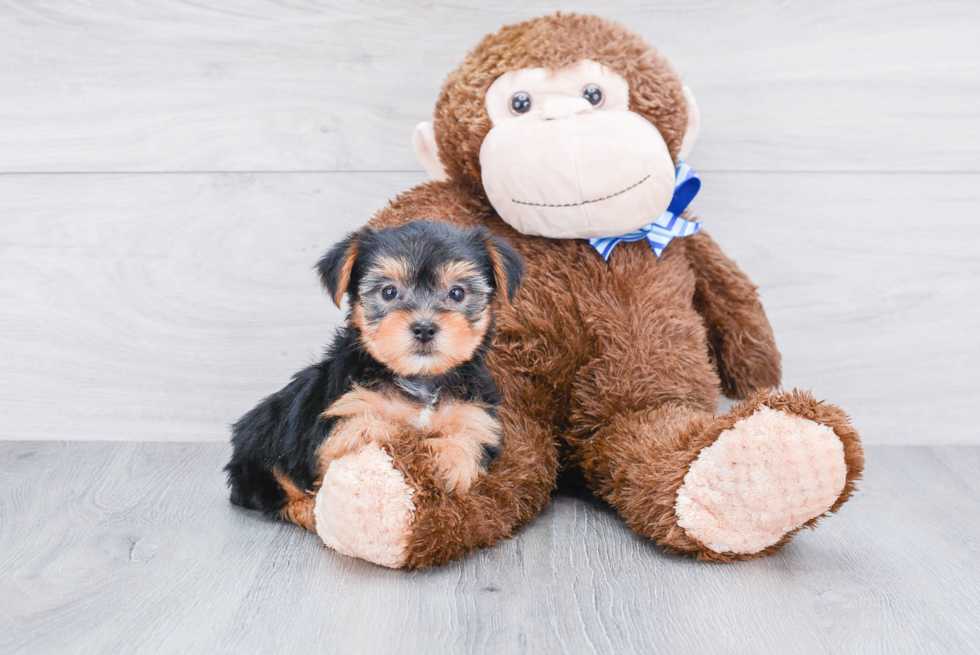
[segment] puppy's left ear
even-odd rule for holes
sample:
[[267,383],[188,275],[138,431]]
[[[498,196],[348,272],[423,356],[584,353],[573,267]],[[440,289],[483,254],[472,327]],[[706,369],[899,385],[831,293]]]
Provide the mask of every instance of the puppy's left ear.
[[508,304],[512,302],[520,286],[524,272],[524,261],[520,254],[502,237],[487,235],[485,243],[491,260],[495,284],[498,292],[502,294]]
[[350,283],[351,273],[358,255],[360,239],[366,234],[372,231],[371,228],[366,227],[348,234],[346,238],[332,247],[317,263],[316,268],[322,283],[337,306],[340,307],[344,295],[348,290]]

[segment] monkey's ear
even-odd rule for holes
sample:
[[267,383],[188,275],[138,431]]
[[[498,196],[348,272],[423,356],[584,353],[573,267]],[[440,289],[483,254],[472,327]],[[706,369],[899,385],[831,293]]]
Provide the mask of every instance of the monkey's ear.
[[347,291],[350,283],[351,272],[358,255],[359,242],[363,235],[371,231],[367,226],[358,231],[348,234],[346,238],[333,246],[318,262],[316,266],[321,282],[337,306],[340,307],[344,295]]
[[502,292],[503,297],[508,304],[512,302],[520,286],[524,272],[524,261],[518,252],[504,239],[500,237],[487,235],[486,240],[486,245],[492,264],[494,280],[498,293]]
[[423,166],[431,178],[436,181],[444,181],[448,179],[445,169],[439,158],[438,147],[435,137],[433,124],[429,122],[422,122],[417,125],[413,134],[413,149],[418,160]]
[[693,148],[699,134],[700,124],[700,119],[698,107],[693,93],[690,88],[685,85],[683,90],[687,105],[687,127],[680,148],[678,155],[678,159],[686,159]]

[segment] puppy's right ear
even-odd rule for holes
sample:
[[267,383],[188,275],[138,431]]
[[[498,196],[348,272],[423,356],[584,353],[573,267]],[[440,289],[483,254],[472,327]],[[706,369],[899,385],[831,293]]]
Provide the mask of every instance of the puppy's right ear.
[[348,290],[350,284],[351,274],[358,255],[360,239],[372,229],[366,227],[351,233],[343,240],[332,247],[317,263],[316,268],[323,285],[337,306],[340,307],[344,295]]

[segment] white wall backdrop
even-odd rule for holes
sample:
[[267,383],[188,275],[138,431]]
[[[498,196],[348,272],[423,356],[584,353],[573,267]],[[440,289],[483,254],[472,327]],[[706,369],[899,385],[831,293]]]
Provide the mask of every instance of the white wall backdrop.
[[785,385],[807,387],[849,409],[868,444],[980,443],[975,416],[980,386],[980,4],[968,1],[680,2],[535,3],[501,0],[465,4],[384,2],[52,2],[0,2],[0,439],[224,440],[228,424],[317,354],[342,316],[319,291],[310,269],[320,252],[399,192],[425,179],[410,150],[412,127],[429,116],[442,79],[483,34],[508,23],[558,9],[600,12],[640,32],[668,56],[698,97],[704,129],[690,161],[705,183],[693,207],[717,240],[759,284],[785,359]]

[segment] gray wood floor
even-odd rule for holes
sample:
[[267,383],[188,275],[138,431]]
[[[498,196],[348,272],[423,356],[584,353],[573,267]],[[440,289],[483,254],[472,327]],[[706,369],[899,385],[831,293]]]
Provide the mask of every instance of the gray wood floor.
[[669,556],[629,531],[611,510],[593,500],[561,496],[517,538],[442,569],[411,573],[387,570],[325,550],[315,536],[290,525],[268,521],[227,504],[220,469],[228,450],[221,443],[6,442],[0,450],[0,653],[148,652],[196,653],[449,653],[976,653],[980,647],[980,447],[877,447],[869,449],[867,476],[859,496],[813,532],[805,532],[777,556],[735,565],[708,565]]

